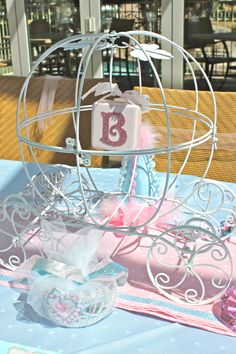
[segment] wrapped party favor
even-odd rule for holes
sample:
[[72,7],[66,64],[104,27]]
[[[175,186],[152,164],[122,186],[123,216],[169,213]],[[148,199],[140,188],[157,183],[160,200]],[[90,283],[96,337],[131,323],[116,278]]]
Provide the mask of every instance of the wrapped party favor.
[[124,285],[127,277],[127,269],[119,264],[114,262],[108,258],[97,260],[96,253],[102,236],[102,232],[86,226],[75,233],[68,232],[61,222],[60,227],[52,223],[43,220],[42,225],[42,238],[44,241],[44,248],[45,254],[49,257],[33,256],[23,263],[15,272],[14,278],[16,282],[20,283],[26,286],[27,290],[27,303],[42,317],[59,326],[68,327],[82,327],[90,325],[99,321],[108,315],[112,310],[114,306],[118,286]]

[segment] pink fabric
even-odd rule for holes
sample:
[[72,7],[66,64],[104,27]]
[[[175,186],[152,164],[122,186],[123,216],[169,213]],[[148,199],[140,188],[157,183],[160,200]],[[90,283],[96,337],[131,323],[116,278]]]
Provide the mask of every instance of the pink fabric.
[[[168,320],[189,325],[218,333],[236,336],[236,332],[232,331],[222,324],[213,314],[213,309],[216,303],[212,303],[205,305],[187,305],[179,304],[170,300],[159,292],[150,281],[146,268],[146,259],[148,251],[152,241],[148,238],[139,239],[136,237],[128,236],[123,239],[115,237],[113,234],[107,233],[104,237],[102,243],[99,256],[103,257],[107,255],[113,254],[112,259],[128,268],[129,272],[128,280],[125,285],[119,289],[119,296],[116,305],[120,308],[144,314],[156,316]],[[232,242],[226,241],[231,254],[233,260],[236,256],[236,240],[232,238]],[[234,270],[232,284],[236,282],[236,270]],[[215,319],[213,320],[205,318],[209,315]],[[152,304],[153,300],[161,303],[159,304]],[[202,270],[206,273],[206,268]],[[197,311],[200,315],[196,316]],[[181,312],[187,310],[187,313]]]

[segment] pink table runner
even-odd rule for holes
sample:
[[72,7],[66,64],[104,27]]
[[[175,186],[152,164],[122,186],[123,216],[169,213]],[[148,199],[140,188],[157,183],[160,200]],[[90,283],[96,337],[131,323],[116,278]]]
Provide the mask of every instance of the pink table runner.
[[[232,336],[236,336],[236,332],[233,332],[220,322],[215,315],[217,311],[217,302],[204,305],[191,305],[179,304],[170,300],[159,292],[152,283],[147,273],[146,262],[147,252],[152,241],[147,238],[142,238],[139,243],[137,237],[127,236],[119,246],[121,239],[116,237],[112,234],[106,234],[103,239],[100,251],[100,256],[106,256],[110,255],[114,252],[113,260],[127,267],[129,271],[128,280],[124,286],[119,288],[119,294],[116,305],[121,308],[126,310],[133,311],[148,315],[157,316],[172,321],[196,327],[218,333]],[[226,244],[231,253],[233,261],[236,256],[236,241],[233,237],[231,241],[226,241]],[[231,284],[236,283],[236,270],[234,270],[233,278]]]

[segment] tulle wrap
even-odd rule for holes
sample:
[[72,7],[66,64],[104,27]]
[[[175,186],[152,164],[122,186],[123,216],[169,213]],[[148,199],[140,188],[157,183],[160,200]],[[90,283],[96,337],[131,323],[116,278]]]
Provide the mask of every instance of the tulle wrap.
[[111,261],[108,257],[99,261],[96,256],[96,252],[100,243],[103,231],[98,230],[91,227],[85,227],[75,232],[68,232],[62,221],[57,224],[43,220],[41,225],[42,227],[42,233],[41,237],[43,241],[45,257],[34,255],[23,263],[14,273],[14,279],[15,283],[20,283],[26,286],[27,296],[27,303],[41,316],[57,325],[68,327],[82,327],[93,324],[108,315],[112,310],[116,297],[117,286],[124,285],[127,278],[127,269],[119,264]]

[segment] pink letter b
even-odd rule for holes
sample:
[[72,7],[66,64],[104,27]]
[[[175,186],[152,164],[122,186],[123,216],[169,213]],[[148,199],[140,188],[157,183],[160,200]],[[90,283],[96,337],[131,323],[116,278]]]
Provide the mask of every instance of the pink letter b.
[[[100,140],[101,142],[105,144],[113,147],[117,147],[121,146],[125,144],[127,140],[127,133],[122,127],[124,126],[125,122],[125,118],[122,113],[111,112],[105,113],[107,112],[102,112],[101,114],[103,118],[103,125],[102,136]],[[110,121],[112,117],[114,117],[115,115],[117,122],[114,124],[110,126]],[[116,137],[118,134],[118,140],[114,141],[110,139],[110,136]]]

